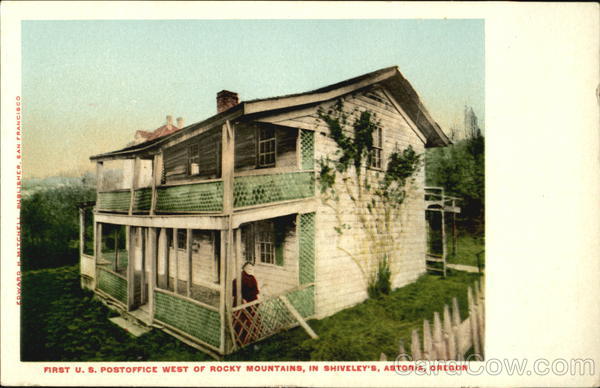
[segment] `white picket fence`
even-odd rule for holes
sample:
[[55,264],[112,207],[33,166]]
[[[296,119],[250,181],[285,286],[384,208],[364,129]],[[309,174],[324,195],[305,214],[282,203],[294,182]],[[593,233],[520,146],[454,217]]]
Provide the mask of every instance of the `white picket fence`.
[[[407,352],[401,340],[399,347],[399,352],[395,359],[399,361],[434,360],[465,360],[465,355],[471,348],[474,355],[470,360],[484,360],[485,332],[485,315],[484,280],[482,276],[481,281],[475,281],[474,287],[468,287],[468,299],[469,317],[461,322],[458,304],[456,297],[452,298],[452,309],[445,305],[443,311],[443,318],[439,318],[441,313],[435,312],[433,318],[433,332],[429,320],[424,320],[422,342],[417,328],[412,331],[410,353]],[[387,361],[388,357],[385,353],[381,353],[380,361]]]

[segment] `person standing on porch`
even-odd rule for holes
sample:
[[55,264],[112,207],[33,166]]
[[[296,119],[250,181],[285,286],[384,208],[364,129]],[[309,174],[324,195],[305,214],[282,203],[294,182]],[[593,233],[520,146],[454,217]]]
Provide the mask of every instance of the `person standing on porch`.
[[[254,304],[236,312],[234,316],[235,321],[234,328],[240,345],[245,345],[252,342],[257,339],[260,329],[259,317],[257,315],[258,304]],[[259,292],[258,283],[254,275],[254,266],[251,262],[247,262],[242,266],[241,281],[241,304],[249,303],[258,299],[260,291]],[[237,296],[237,288],[236,279],[233,280],[233,305],[236,306]]]

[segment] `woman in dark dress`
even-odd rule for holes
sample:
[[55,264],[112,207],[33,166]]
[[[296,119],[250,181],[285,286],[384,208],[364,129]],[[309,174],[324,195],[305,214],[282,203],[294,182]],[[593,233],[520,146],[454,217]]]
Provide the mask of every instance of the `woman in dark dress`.
[[[257,315],[258,303],[247,307],[234,313],[234,329],[236,333],[238,341],[238,345],[242,346],[257,340],[259,336],[260,326],[259,318]],[[241,293],[242,297],[241,304],[249,303],[258,299],[259,291],[257,281],[253,274],[254,264],[247,262],[242,266],[241,281]],[[236,306],[237,294],[237,288],[236,279],[233,282],[233,306]]]

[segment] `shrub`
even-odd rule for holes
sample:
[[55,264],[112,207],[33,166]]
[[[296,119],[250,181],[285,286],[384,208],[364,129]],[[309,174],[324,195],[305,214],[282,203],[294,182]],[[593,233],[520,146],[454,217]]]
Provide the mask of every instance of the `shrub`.
[[369,283],[368,287],[368,291],[369,297],[373,298],[377,298],[383,295],[388,295],[391,291],[391,272],[388,261],[387,256],[384,256],[379,262],[377,271],[374,276]]

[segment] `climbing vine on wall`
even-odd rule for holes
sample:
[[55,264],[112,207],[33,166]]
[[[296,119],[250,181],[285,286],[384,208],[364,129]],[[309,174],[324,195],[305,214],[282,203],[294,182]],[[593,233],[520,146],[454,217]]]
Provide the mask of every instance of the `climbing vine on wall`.
[[[345,215],[341,200],[347,197],[353,202],[356,219],[365,236],[356,250],[339,245],[342,239],[338,239],[338,248],[350,256],[359,267],[367,284],[371,296],[376,295],[378,288],[382,288],[384,293],[390,289],[390,274],[382,274],[381,268],[389,268],[387,263],[396,259],[399,248],[398,239],[402,226],[402,205],[414,187],[414,175],[421,167],[421,158],[410,145],[402,151],[397,148],[387,155],[386,160],[382,160],[382,169],[371,168],[374,142],[373,135],[381,129],[381,123],[376,114],[368,110],[355,110],[348,113],[344,108],[344,102],[340,98],[329,110],[319,109],[318,118],[328,126],[330,136],[335,142],[337,146],[336,152],[330,157],[320,159],[318,179],[322,202],[334,210],[337,222],[335,229],[340,236],[352,228]],[[382,284],[382,275],[387,277],[387,284]]]

